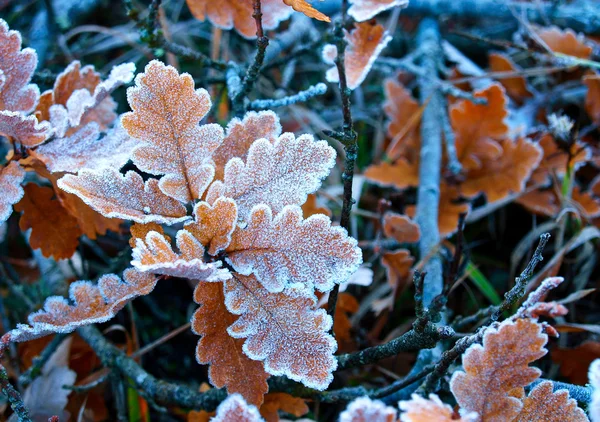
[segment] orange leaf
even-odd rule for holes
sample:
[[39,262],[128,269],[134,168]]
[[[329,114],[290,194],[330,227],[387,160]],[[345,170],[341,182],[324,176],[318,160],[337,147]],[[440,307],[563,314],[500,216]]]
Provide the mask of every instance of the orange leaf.
[[586,218],[594,218],[600,216],[600,198],[593,196],[592,192],[583,192],[579,186],[574,186],[572,192],[571,198],[577,205],[579,209]]
[[78,281],[71,284],[69,288],[69,295],[72,305],[62,297],[54,296],[47,299],[44,305],[44,309],[30,315],[28,319],[29,326],[24,324],[19,324],[16,329],[10,331],[10,340],[17,342],[26,341],[53,333],[69,333],[81,326],[97,323],[104,322],[114,317],[119,310],[130,300],[136,297],[149,294],[155,287],[157,279],[153,276],[140,273],[133,269],[127,269],[123,274],[124,281],[114,274],[105,275],[99,279],[97,285],[87,281]]
[[392,408],[394,407],[386,406],[383,402],[376,400],[372,400],[366,396],[353,400],[340,415],[339,422],[398,422],[396,409]]
[[[523,76],[514,76],[516,77],[504,78],[499,79],[499,81],[506,90],[509,96],[520,104],[527,98],[530,98],[532,95],[527,86],[527,82]],[[489,64],[492,72],[517,72],[520,70],[508,55],[497,53],[493,53],[489,55]]]
[[565,421],[574,422],[587,422],[588,420],[584,411],[577,406],[577,402],[573,399],[569,398],[569,392],[563,389],[553,392],[553,383],[549,381],[544,381],[536,386],[523,401],[523,408],[518,416],[514,420],[514,422],[561,422]]
[[234,273],[232,278],[225,282],[225,302],[229,311],[241,317],[227,330],[233,338],[246,338],[243,349],[251,359],[264,361],[265,370],[272,375],[284,375],[309,387],[321,390],[327,388],[333,378],[332,372],[338,366],[333,354],[336,349],[336,342],[328,332],[333,322],[324,309],[315,309],[316,301],[314,295],[306,290],[295,287],[288,288],[279,293],[269,293],[254,276],[242,276]]
[[133,111],[123,114],[122,124],[130,136],[139,140],[141,144],[133,151],[133,162],[140,170],[156,175],[164,175],[159,184],[161,190],[167,195],[184,202],[200,198],[210,183],[214,175],[211,156],[224,139],[223,129],[217,124],[198,125],[211,108],[211,101],[208,93],[203,89],[194,90],[194,81],[188,73],[179,75],[176,69],[155,60],[146,65],[145,72],[136,76],[136,86],[128,89],[128,100]]
[[393,160],[401,156],[412,161],[418,160],[420,145],[420,128],[422,113],[424,109],[412,96],[410,92],[401,84],[394,79],[386,79],[384,87],[386,100],[384,104],[384,110],[389,120],[390,120],[387,131],[388,135],[392,139],[387,151],[388,157]]
[[352,326],[349,315],[357,312],[359,308],[359,304],[356,298],[347,292],[340,292],[336,306],[333,330],[335,334],[335,337],[340,348],[343,343],[351,341],[350,331]]
[[131,237],[129,243],[132,248],[135,248],[136,244],[136,239],[140,239],[143,241],[146,237],[147,234],[153,231],[158,233],[161,235],[169,242],[171,241],[171,238],[165,234],[162,226],[156,223],[147,223],[145,224],[135,223],[130,227]]
[[229,160],[236,157],[245,161],[247,157],[250,147],[257,139],[267,139],[273,144],[281,134],[282,130],[279,119],[276,114],[271,111],[263,111],[259,112],[247,112],[242,121],[237,118],[232,119],[228,124],[225,138],[222,144],[217,148],[213,154],[213,159],[215,163],[215,179],[219,180],[223,180],[225,167]]
[[569,28],[562,30],[554,26],[552,27],[542,29],[537,32],[539,36],[553,52],[560,53],[576,57],[585,59],[589,58],[592,52],[592,47],[585,44],[585,38],[580,34],[576,34],[573,30]]
[[302,205],[303,215],[305,219],[313,215],[320,214],[326,215],[331,218],[332,212],[328,207],[324,206],[319,206],[317,199],[317,194],[309,194],[305,203]]
[[541,371],[528,365],[546,354],[544,346],[547,341],[547,335],[543,334],[541,325],[530,319],[519,319],[513,322],[509,320],[503,323],[496,329],[488,329],[483,338],[483,345],[472,345],[463,355],[463,371],[455,372],[450,382],[451,390],[460,406],[465,410],[478,413],[482,421],[502,421],[513,420],[519,413],[523,405],[517,397],[523,395],[523,388],[539,377]]
[[571,383],[584,386],[587,382],[587,373],[589,365],[596,359],[600,358],[600,342],[587,341],[576,347],[571,349],[556,349],[552,350],[551,355],[553,361],[560,365],[560,371],[561,375],[567,378]]
[[489,202],[495,202],[507,196],[512,192],[521,192],[524,188],[526,182],[542,158],[542,149],[537,145],[524,138],[519,138],[515,142],[506,139],[499,143],[503,151],[502,155],[494,159],[486,159],[482,167],[468,171],[466,180],[460,186],[462,194],[468,197],[472,197],[484,192]]
[[385,11],[394,7],[406,7],[408,4],[408,0],[350,0],[351,7],[348,10],[348,14],[355,20],[358,22],[362,22],[368,20]]
[[560,205],[555,193],[551,190],[535,190],[522,195],[515,201],[525,207],[526,209],[535,214],[551,217],[556,216],[560,210]]
[[24,231],[32,229],[29,242],[32,248],[41,250],[45,257],[53,256],[56,260],[70,258],[76,250],[81,232],[76,219],[64,211],[60,202],[56,199],[52,188],[39,186],[33,183],[25,185],[25,195],[21,201],[15,205],[15,210],[23,213],[19,223],[20,228]]
[[0,110],[28,113],[35,107],[39,97],[39,88],[34,84],[29,84],[37,65],[37,54],[33,49],[29,48],[21,49],[21,36],[18,31],[10,30],[6,22],[0,18]]
[[12,212],[12,206],[21,200],[24,194],[24,191],[21,185],[25,177],[25,172],[19,164],[15,161],[11,161],[8,165],[0,169],[0,190],[2,194],[0,197],[0,224],[7,220],[10,216]]
[[388,212],[384,217],[384,222],[383,229],[385,236],[394,238],[396,240],[400,243],[415,243],[419,241],[421,234],[419,226],[408,217],[404,215]]
[[399,401],[399,407],[402,412],[401,419],[404,422],[450,422],[454,421],[461,422],[473,422],[477,421],[477,414],[473,413],[468,413],[457,419],[454,416],[453,410],[450,406],[443,403],[436,394],[430,394],[428,399],[417,394],[413,394],[410,401]]
[[[345,31],[345,36],[347,43],[344,57],[348,89],[349,88],[353,90],[362,84],[377,58],[392,39],[387,33],[382,25],[369,22],[355,23],[355,28],[350,32]],[[323,54],[323,58],[326,63],[334,66],[327,71],[326,76],[327,81],[335,83],[339,82],[339,74],[334,61],[337,55],[337,46],[330,44],[324,47]]]
[[362,253],[355,239],[348,236],[346,230],[338,226],[332,226],[329,218],[323,215],[315,215],[305,220],[302,217],[302,210],[296,206],[285,207],[281,213],[274,217],[270,208],[265,205],[258,205],[253,210],[246,228],[237,227],[233,233],[231,243],[226,249],[228,261],[236,271],[246,275],[254,273],[260,282],[269,292],[280,292],[289,284],[301,283],[308,288],[316,287],[320,292],[329,290],[337,283],[341,283],[357,270],[362,261]]
[[[228,30],[234,28],[245,38],[256,38],[256,24],[253,16],[253,2],[250,0],[186,0],[188,6],[193,16],[198,20],[203,21],[207,19],[214,25],[220,28]],[[293,11],[280,0],[261,0],[263,16],[262,21],[264,30],[276,29],[279,23],[289,18]]]
[[238,394],[234,394],[229,396],[218,406],[215,417],[209,420],[213,422],[264,422],[256,407],[252,405],[248,405],[244,400],[242,396]]
[[142,272],[147,272],[151,273],[191,279],[200,279],[209,282],[215,282],[222,281],[230,277],[229,271],[221,268],[221,262],[207,263],[203,262],[204,252],[204,247],[191,233],[186,230],[177,231],[176,243],[180,253],[178,254],[173,250],[168,240],[158,232],[150,231],[143,240],[138,238],[132,254],[132,265]]
[[594,72],[584,76],[583,81],[588,89],[586,94],[585,103],[585,109],[591,120],[596,124],[600,124],[600,76],[598,73]]
[[265,396],[265,401],[260,408],[260,412],[263,418],[268,422],[279,422],[279,418],[278,411],[282,411],[297,417],[305,415],[309,410],[307,405],[305,399],[294,397],[292,395],[285,393],[270,393]]
[[401,190],[410,187],[419,185],[419,170],[418,165],[412,164],[403,158],[401,158],[392,164],[386,162],[376,165],[372,165],[367,168],[364,173],[365,178],[378,185],[385,187],[394,187]]
[[248,358],[242,351],[243,339],[233,339],[227,332],[227,328],[237,320],[236,316],[227,311],[224,302],[223,285],[219,283],[209,283],[202,280],[197,284],[194,293],[194,301],[201,306],[194,314],[192,318],[192,329],[194,333],[202,336],[197,345],[196,354],[199,364],[209,364],[209,378],[212,385],[218,388],[226,387],[229,394],[238,393],[242,395],[249,404],[260,405],[263,401],[263,396],[268,390],[267,379],[269,375],[264,371],[262,363]]
[[198,239],[202,245],[209,247],[208,254],[215,256],[229,245],[233,231],[237,222],[237,209],[236,204],[232,199],[221,197],[215,201],[212,206],[205,202],[201,202],[197,203],[194,209],[195,221],[185,224],[185,229],[192,233],[196,239]]
[[326,22],[331,22],[329,17],[320,12],[309,4],[306,0],[283,0],[283,3],[287,5],[292,7],[295,11],[300,12],[311,18]]
[[381,262],[386,269],[388,283],[393,287],[395,292],[398,288],[401,292],[407,286],[411,268],[414,262],[414,257],[412,257],[409,251],[405,249],[401,249],[394,252],[390,252],[383,254]]
[[297,138],[292,133],[284,133],[273,143],[266,139],[260,139],[253,143],[248,152],[246,164],[239,158],[234,158],[229,161],[225,169],[224,182],[216,181],[210,186],[206,198],[207,202],[212,203],[218,198],[223,196],[234,199],[238,208],[239,217],[243,222],[248,219],[252,207],[258,204],[266,204],[276,213],[281,211],[286,205],[300,205],[305,202],[308,194],[314,192],[320,187],[322,179],[328,175],[335,162],[335,150],[324,141],[315,141],[311,135],[302,135]]
[[503,88],[499,85],[495,84],[484,90],[475,92],[474,97],[487,99],[487,104],[476,104],[468,100],[459,101],[450,108],[450,120],[456,135],[456,143],[457,155],[465,170],[479,169],[483,166],[482,162],[486,160],[497,160],[502,154],[502,147],[495,141],[505,137],[508,132],[508,128],[504,121],[508,114],[506,107],[507,100]]
[[32,147],[38,145],[46,140],[51,135],[51,126],[46,122],[38,123],[37,119],[33,116],[26,116],[20,112],[4,111],[0,111],[0,135],[11,138],[26,147]]
[[140,175],[132,171],[128,172],[124,175],[115,169],[107,168],[100,172],[82,170],[77,176],[71,175],[66,175],[58,181],[58,187],[69,193],[76,195],[88,205],[106,217],[127,219],[140,223],[156,222],[162,224],[171,224],[187,220],[186,209],[180,202],[165,195],[159,188],[159,182],[155,179],[150,179],[145,183]]

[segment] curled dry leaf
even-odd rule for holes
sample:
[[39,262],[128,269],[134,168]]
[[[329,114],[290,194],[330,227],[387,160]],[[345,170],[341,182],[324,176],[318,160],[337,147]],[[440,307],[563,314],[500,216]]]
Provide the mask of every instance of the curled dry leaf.
[[295,11],[300,12],[311,18],[326,22],[331,22],[330,18],[316,9],[309,3],[305,0],[283,0],[283,3],[287,5],[292,7]]
[[[527,98],[532,97],[532,93],[528,90],[526,79],[522,76],[514,76],[516,77],[502,78],[498,80],[506,90],[510,97],[520,104]],[[520,70],[508,55],[499,53],[493,53],[489,55],[489,64],[492,72],[519,72]]]
[[367,397],[360,397],[351,402],[347,407],[340,415],[339,422],[397,422],[397,412],[393,407],[387,406],[382,402],[377,400],[372,400]]
[[567,390],[558,390],[553,393],[553,383],[549,381],[544,381],[531,390],[528,397],[523,400],[523,407],[520,413],[513,421],[516,422],[561,422],[565,421],[574,422],[587,422],[588,420],[583,410],[578,407],[575,400],[570,398]]
[[501,148],[502,154],[494,159],[486,159],[482,161],[482,166],[476,169],[469,170],[465,181],[460,185],[461,193],[469,198],[483,192],[489,202],[495,202],[507,196],[512,192],[522,192],[526,182],[542,158],[542,151],[539,146],[524,138],[520,138],[513,142],[507,138],[498,144]]
[[421,234],[419,226],[407,216],[390,212],[385,214],[383,229],[384,233],[387,237],[391,237],[401,243],[415,243],[419,241]]
[[296,417],[300,417],[310,412],[305,399],[299,398],[286,393],[270,393],[265,396],[265,400],[260,409],[260,413],[266,422],[279,422],[280,420],[278,413],[280,411],[290,414]]
[[227,260],[237,272],[247,275],[254,273],[263,286],[270,292],[281,292],[287,285],[299,283],[309,289],[316,288],[321,291],[328,291],[337,283],[341,283],[357,270],[362,261],[362,254],[355,239],[348,236],[345,229],[331,225],[331,221],[325,215],[316,215],[304,220],[302,216],[302,210],[296,206],[285,207],[275,218],[267,205],[258,205],[253,209],[246,229],[238,227],[233,233],[231,242],[227,249]]
[[[228,30],[234,28],[245,38],[256,38],[256,23],[252,16],[253,12],[253,0],[186,0],[188,6],[193,16],[197,19],[203,21],[207,19],[214,25],[220,28]],[[281,2],[283,0],[261,0],[261,7],[263,15],[262,21],[264,29],[275,29],[283,21],[289,18],[293,10]]]
[[[362,84],[377,58],[392,39],[387,33],[382,25],[368,22],[354,24],[355,28],[350,32],[345,31],[345,36],[347,43],[344,58],[348,88],[355,89]],[[326,75],[327,81],[336,83],[339,82],[339,73],[333,61],[337,55],[337,48],[333,45],[325,46],[323,57],[325,62],[334,66],[327,71]]]
[[264,422],[264,419],[260,415],[257,408],[252,405],[248,405],[244,400],[242,396],[238,394],[232,394],[218,406],[215,417],[211,418],[209,422]]
[[79,237],[82,233],[80,229],[76,218],[66,213],[60,201],[54,198],[55,194],[52,188],[39,186],[33,183],[29,183],[24,187],[25,194],[22,200],[15,205],[15,210],[22,213],[19,223],[22,232],[31,229],[29,244],[34,249],[41,249],[42,254],[47,257],[53,256],[55,260],[70,258],[74,253],[79,243]]
[[328,333],[332,325],[332,320],[323,309],[315,309],[316,300],[313,294],[296,286],[288,288],[279,293],[269,293],[253,275],[245,276],[234,273],[231,279],[225,282],[225,304],[230,312],[239,316],[238,320],[227,330],[233,338],[247,338],[242,349],[251,359],[264,361],[265,370],[274,376],[284,375],[309,387],[321,390],[327,388],[333,378],[332,372],[337,368],[337,362],[333,355],[336,349],[336,340]]
[[365,170],[364,175],[366,179],[378,185],[385,187],[394,187],[401,190],[409,187],[418,186],[419,180],[419,169],[418,164],[409,163],[405,158],[401,158],[393,163],[383,163],[376,165],[372,165]]
[[192,331],[201,336],[196,349],[196,356],[199,364],[209,364],[209,379],[212,385],[218,388],[226,387],[229,394],[240,393],[248,403],[258,406],[263,403],[263,397],[269,389],[266,381],[269,376],[264,370],[261,362],[251,359],[243,353],[242,348],[244,340],[232,338],[227,332],[227,328],[237,320],[237,316],[230,313],[225,306],[224,301],[223,285],[219,283],[208,283],[201,280],[197,285],[194,292],[194,300],[200,307],[194,314],[192,318]]
[[348,13],[352,18],[358,22],[366,21],[385,11],[394,7],[404,7],[408,6],[409,0],[350,0],[350,8],[348,9]]
[[15,161],[11,161],[8,165],[0,169],[0,190],[2,194],[0,197],[0,224],[6,221],[11,215],[13,205],[20,201],[24,194],[24,191],[21,185],[25,177],[25,172],[21,166]]
[[40,144],[46,140],[50,135],[52,131],[51,126],[46,122],[38,123],[36,116],[26,116],[20,112],[4,111],[0,111],[0,135],[8,137],[26,147],[32,147]]
[[88,205],[106,217],[127,219],[140,223],[147,223],[154,222],[162,224],[172,224],[183,221],[188,220],[185,207],[178,201],[167,196],[159,189],[159,182],[155,179],[150,179],[144,183],[142,177],[136,173],[131,171],[123,175],[115,169],[107,168],[100,172],[81,170],[77,176],[71,175],[66,175],[58,181],[58,186],[66,192],[76,195]]
[[133,152],[133,161],[139,169],[154,175],[164,175],[160,181],[160,189],[166,194],[183,202],[199,199],[212,180],[214,173],[211,156],[223,141],[224,130],[217,124],[198,125],[199,121],[203,119],[211,107],[211,101],[208,93],[203,89],[194,90],[194,81],[188,73],[179,75],[175,68],[166,65],[154,59],[145,67],[145,72],[136,76],[136,86],[128,89],[127,94],[128,100],[133,111],[123,115],[122,124],[130,136],[139,140],[140,144]]
[[414,257],[412,257],[409,251],[405,249],[401,249],[396,251],[383,254],[381,260],[382,265],[385,266],[388,282],[395,292],[399,289],[401,292],[407,286],[412,266],[414,263]]
[[405,422],[450,422],[454,421],[461,422],[475,422],[477,419],[477,415],[471,412],[469,412],[459,418],[455,418],[453,410],[449,405],[444,404],[436,394],[430,394],[428,399],[417,394],[413,394],[410,400],[399,402],[399,407],[401,411],[400,421]]
[[392,141],[388,150],[388,156],[394,159],[397,157],[402,156],[409,158],[409,153],[420,148],[420,126],[421,122],[422,108],[419,104],[412,96],[410,92],[405,86],[394,79],[386,79],[384,85],[386,102],[384,104],[384,110],[389,120],[387,132]]
[[194,209],[194,221],[186,224],[185,229],[192,233],[197,240],[203,245],[209,248],[208,253],[214,256],[226,248],[231,243],[231,237],[237,222],[237,207],[235,201],[229,198],[218,198],[212,206],[205,202],[201,202],[197,203]]
[[557,27],[553,26],[554,27],[544,28],[536,32],[541,39],[542,39],[551,50],[556,53],[560,53],[576,57],[585,59],[589,58],[592,52],[592,47],[587,45],[586,46],[584,35],[575,33],[572,29],[568,28],[563,30]]
[[219,180],[223,180],[225,166],[230,159],[237,157],[245,161],[251,145],[258,139],[266,139],[273,144],[281,134],[282,130],[278,116],[274,112],[270,111],[250,112],[246,113],[243,119],[235,118],[230,121],[227,127],[226,134],[222,144],[217,148],[213,154],[213,158],[215,165],[215,179]]
[[266,139],[260,139],[253,143],[249,150],[246,163],[238,158],[230,159],[225,168],[224,181],[215,181],[209,188],[206,199],[210,204],[222,196],[234,199],[238,208],[239,218],[243,221],[247,221],[251,210],[255,205],[266,204],[276,213],[281,211],[286,205],[300,205],[305,202],[308,194],[314,192],[320,187],[322,179],[328,175],[335,162],[335,150],[324,141],[315,141],[311,135],[303,135],[297,138],[292,133],[285,133],[273,144]]
[[229,271],[221,268],[221,262],[211,263],[205,263],[203,259],[204,255],[204,247],[191,233],[186,230],[177,231],[176,243],[180,253],[176,253],[172,248],[169,241],[160,233],[152,231],[147,234],[144,240],[136,239],[136,246],[133,250],[132,257],[132,265],[141,272],[193,279],[198,279],[213,282],[223,281],[230,277]]
[[69,288],[69,295],[72,305],[64,297],[54,296],[47,299],[43,309],[30,315],[28,319],[29,325],[18,324],[16,329],[9,332],[11,341],[20,342],[38,338],[53,333],[68,333],[83,325],[104,322],[114,317],[119,310],[123,308],[128,301],[136,297],[149,294],[155,287],[157,280],[153,275],[141,273],[133,269],[128,269],[123,274],[123,280],[114,274],[105,275],[99,279],[97,285],[87,281],[78,281],[71,284]]
[[519,319],[515,321],[505,321],[496,329],[488,329],[483,338],[483,345],[471,345],[463,355],[463,371],[454,372],[450,384],[451,390],[460,406],[467,411],[476,412],[482,420],[500,422],[514,419],[519,413],[523,405],[519,398],[524,394],[523,388],[539,377],[541,371],[528,365],[546,354],[545,346],[548,337],[542,333],[542,326],[531,319]]
[[37,54],[33,49],[29,48],[21,49],[21,34],[17,31],[9,30],[8,24],[2,19],[0,19],[0,111],[4,110],[18,112],[29,113],[36,105],[39,98],[39,88],[34,84],[29,83],[34,72],[37,66]]

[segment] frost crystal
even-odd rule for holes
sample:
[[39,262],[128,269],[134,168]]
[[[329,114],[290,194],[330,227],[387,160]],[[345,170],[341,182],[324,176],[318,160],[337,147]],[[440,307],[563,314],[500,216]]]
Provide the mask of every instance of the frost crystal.
[[351,402],[347,407],[340,415],[339,422],[396,422],[396,410],[392,407],[386,406],[383,402],[376,400],[372,400],[367,397],[361,397]]
[[4,111],[0,111],[0,135],[12,138],[21,144],[26,147],[32,147],[38,145],[46,140],[50,135],[52,131],[50,124],[47,122],[38,123],[36,116],[26,116],[20,112]]
[[242,396],[238,394],[234,394],[230,396],[218,406],[215,417],[210,419],[211,422],[264,422],[264,419],[263,419],[255,406],[249,405],[245,402]]

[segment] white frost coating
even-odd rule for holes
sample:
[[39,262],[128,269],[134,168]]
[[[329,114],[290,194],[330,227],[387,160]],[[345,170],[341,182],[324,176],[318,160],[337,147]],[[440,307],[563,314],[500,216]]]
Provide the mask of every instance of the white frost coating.
[[[322,54],[322,59],[325,64],[334,65],[335,65],[335,60],[337,56],[337,46],[333,44],[327,44],[323,47]],[[338,81],[334,81],[339,82],[339,78]]]
[[25,171],[16,161],[12,161],[5,167],[0,170],[0,190],[1,194],[0,199],[0,224],[5,222],[10,216],[12,212],[12,205],[20,201],[24,194],[24,191],[21,185],[25,177]]
[[69,123],[68,114],[66,108],[62,105],[56,104],[49,107],[50,124],[52,125],[54,135],[57,137],[62,138],[65,136],[69,128]]
[[6,111],[0,111],[0,135],[12,138],[26,147],[32,147],[40,144],[48,138],[52,132],[52,128],[48,122],[39,123],[34,115],[26,116],[20,112]]
[[140,273],[133,269],[128,269],[123,274],[123,281],[117,275],[111,274],[105,275],[99,279],[97,285],[87,281],[76,281],[69,286],[69,295],[72,305],[65,298],[58,296],[49,297],[45,302],[43,309],[32,314],[28,318],[29,325],[21,324],[9,332],[11,341],[18,342],[27,341],[53,333],[68,333],[83,325],[104,322],[114,317],[119,310],[130,300],[138,296],[149,294],[155,287],[157,280],[153,275]]
[[258,205],[252,211],[248,225],[244,229],[237,227],[232,236],[231,242],[227,249],[227,261],[240,273],[246,275],[254,273],[265,288],[272,292],[281,291],[290,284],[300,283],[311,291],[314,286],[321,291],[328,291],[337,283],[343,282],[355,272],[362,262],[362,253],[355,239],[348,236],[346,230],[338,226],[332,226],[329,218],[321,214],[314,215],[303,221],[302,210],[299,206],[287,206],[274,219],[271,210],[267,205]]
[[326,177],[335,163],[335,150],[324,141],[315,141],[311,135],[303,135],[297,138],[292,133],[285,133],[273,144],[265,139],[258,140],[250,146],[246,163],[238,158],[231,159],[225,167],[224,182],[216,181],[210,187],[207,194],[207,202],[212,203],[222,196],[234,199],[238,207],[239,218],[244,222],[248,219],[251,209],[257,204],[266,204],[276,213],[288,205],[301,205],[306,201],[308,194],[315,192],[320,187],[322,179]]
[[65,191],[76,195],[88,205],[106,217],[130,220],[143,224],[153,222],[161,224],[173,224],[191,219],[186,214],[186,208],[176,200],[164,195],[158,187],[158,180],[150,179],[144,183],[142,177],[131,170],[124,175],[112,168],[106,168],[99,172],[84,170],[80,171],[78,175],[66,175],[58,181],[58,186]]
[[409,0],[350,0],[351,5],[347,12],[355,21],[360,22],[366,21],[383,12],[394,7],[405,7],[409,5]]
[[289,288],[279,293],[270,293],[252,276],[235,275],[224,284],[225,304],[229,311],[240,316],[228,329],[228,333],[235,338],[246,338],[243,348],[244,353],[252,359],[264,362],[265,371],[273,375],[284,375],[309,387],[321,390],[326,389],[333,379],[332,373],[337,367],[337,361],[333,355],[337,347],[336,340],[328,333],[332,326],[332,320],[324,309],[315,309],[316,299],[313,293],[300,288]]
[[220,282],[228,279],[232,276],[227,269],[221,269],[222,262],[208,263],[203,262],[204,247],[188,230],[181,230],[177,233],[176,241],[180,254],[175,252],[166,238],[158,232],[150,231],[144,240],[136,238],[136,245],[133,251],[133,259],[131,263],[138,271],[191,279],[199,279],[209,282]]
[[591,422],[600,422],[600,359],[596,359],[591,363],[589,370],[589,382],[593,388],[592,399],[588,407],[588,411],[590,418]]
[[35,50],[28,48],[21,49],[22,38],[19,32],[14,30],[9,30],[8,24],[0,17],[0,110],[20,111],[26,114],[34,109],[39,99],[40,92],[37,85],[29,83],[34,72],[37,66],[38,59]]
[[70,125],[74,127],[78,126],[85,113],[99,105],[105,99],[117,88],[122,85],[130,82],[134,78],[135,66],[133,63],[124,63],[113,68],[110,73],[108,78],[104,81],[98,84],[94,90],[93,95],[86,88],[75,90],[67,101],[66,106]]
[[[444,404],[436,394],[430,394],[428,399],[417,394],[412,394],[411,400],[401,401],[397,404],[403,413],[400,416],[400,421],[405,422],[419,422],[425,420],[434,420],[447,421],[454,420],[453,415],[453,410],[451,406]],[[477,413],[466,411],[461,408],[461,418],[458,422],[475,422],[479,419]]]
[[216,411],[216,415],[209,420],[212,422],[264,422],[264,420],[255,406],[247,404],[243,397],[240,394],[236,393],[231,395],[219,405]]
[[363,422],[387,422],[396,420],[396,410],[392,407],[387,406],[382,402],[378,400],[372,400],[368,397],[360,397],[351,402],[347,407],[340,415],[339,422],[354,422],[358,421]]
[[98,171],[110,167],[118,170],[128,162],[132,149],[139,143],[129,136],[120,124],[108,132],[103,138],[99,139],[100,135],[98,123],[91,122],[72,135],[64,138],[56,139],[49,143],[42,145],[32,153],[46,165],[51,172],[65,172],[76,173],[83,169]]

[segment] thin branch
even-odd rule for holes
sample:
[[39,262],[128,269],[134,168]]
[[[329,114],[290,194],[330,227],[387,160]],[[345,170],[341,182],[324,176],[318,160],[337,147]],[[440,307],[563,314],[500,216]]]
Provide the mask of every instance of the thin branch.
[[327,86],[323,83],[319,83],[316,85],[312,86],[305,90],[293,95],[278,99],[261,99],[255,100],[250,103],[249,108],[255,110],[273,109],[274,108],[287,106],[302,102],[306,102],[311,99],[317,96],[324,95],[327,91]]

